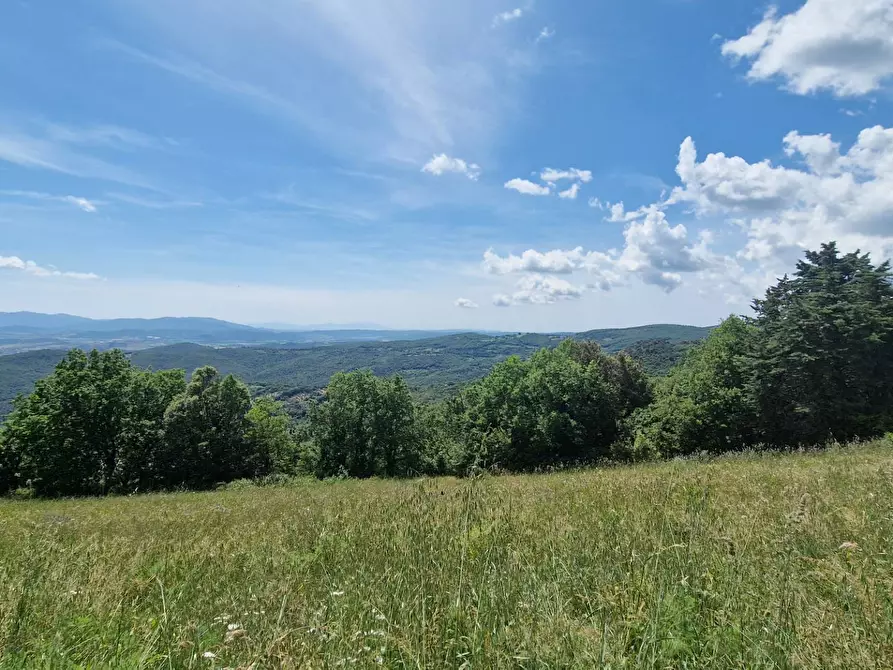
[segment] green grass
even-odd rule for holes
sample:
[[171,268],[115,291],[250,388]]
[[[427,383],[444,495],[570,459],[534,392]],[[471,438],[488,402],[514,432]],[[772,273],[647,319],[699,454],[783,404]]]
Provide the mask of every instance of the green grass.
[[709,462],[677,462],[581,472],[466,480],[302,482],[283,487],[97,500],[0,502],[0,668],[335,668],[339,667],[476,668],[893,668],[893,445],[878,443],[820,453],[731,457]]

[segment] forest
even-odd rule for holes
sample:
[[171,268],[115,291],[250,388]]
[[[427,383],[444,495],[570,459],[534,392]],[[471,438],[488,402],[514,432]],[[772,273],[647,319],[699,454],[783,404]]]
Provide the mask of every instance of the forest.
[[748,449],[785,449],[880,436],[893,428],[893,286],[889,262],[874,265],[866,253],[841,254],[833,242],[805,254],[792,275],[784,277],[753,302],[751,316],[730,316],[701,343],[691,348],[665,377],[654,378],[628,352],[608,353],[595,342],[567,339],[555,348],[542,348],[526,360],[514,355],[494,365],[490,373],[436,402],[419,401],[401,376],[380,377],[367,370],[336,373],[301,421],[295,421],[277,399],[253,396],[244,382],[207,366],[195,370],[188,379],[184,370],[151,371],[137,367],[121,351],[71,351],[28,395],[19,397],[0,431],[0,490],[20,496],[71,496],[210,488],[240,479],[268,480],[303,475],[325,478],[409,477],[447,474],[463,476],[479,471],[526,472],[610,462],[628,462],[700,453],[717,454]]

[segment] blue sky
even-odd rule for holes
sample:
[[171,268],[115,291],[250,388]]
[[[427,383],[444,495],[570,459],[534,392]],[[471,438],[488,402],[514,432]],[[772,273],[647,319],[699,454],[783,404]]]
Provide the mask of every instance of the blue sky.
[[0,12],[0,310],[64,311],[93,317],[196,315],[253,323],[377,323],[388,327],[574,330],[665,321],[708,324],[746,307],[778,274],[790,270],[801,250],[828,239],[887,258],[893,249],[893,104],[893,0],[812,0],[776,3],[694,0],[436,0],[70,0],[64,3],[8,0]]

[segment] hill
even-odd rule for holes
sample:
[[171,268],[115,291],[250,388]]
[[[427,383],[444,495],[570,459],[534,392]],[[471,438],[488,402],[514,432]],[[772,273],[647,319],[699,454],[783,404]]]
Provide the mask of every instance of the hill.
[[[132,351],[130,355],[135,365],[155,369],[181,368],[190,371],[203,365],[211,365],[226,374],[235,374],[251,386],[255,392],[268,392],[291,396],[315,391],[323,387],[334,372],[368,368],[378,375],[401,374],[420,395],[429,398],[441,397],[457,387],[485,375],[494,364],[512,355],[529,356],[539,348],[556,346],[566,334],[521,334],[497,336],[464,333],[419,340],[338,344],[319,346],[215,347],[192,343],[181,343]],[[652,374],[663,374],[694,340],[702,339],[711,329],[686,326],[651,325],[626,329],[593,330],[570,336],[598,341],[612,353],[629,347]],[[60,350],[40,350],[0,357],[0,418],[8,413],[13,398],[19,393],[28,392],[36,380],[49,373],[65,353]]]
[[187,342],[218,346],[257,345],[280,346],[311,346],[323,343],[414,340],[461,332],[455,331],[396,330],[356,328],[344,329],[309,327],[305,330],[260,328],[210,318],[190,317],[167,317],[151,319],[131,318],[102,320],[63,314],[45,314],[30,312],[0,313],[0,353],[18,353],[40,349],[96,348],[101,349],[118,348],[130,350]]

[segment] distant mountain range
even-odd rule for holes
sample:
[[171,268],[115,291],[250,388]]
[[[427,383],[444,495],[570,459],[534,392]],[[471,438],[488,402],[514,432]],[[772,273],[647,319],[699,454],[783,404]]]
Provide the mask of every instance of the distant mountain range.
[[63,314],[43,314],[31,312],[0,313],[0,355],[43,349],[64,349],[74,347],[107,349],[115,347],[130,350],[187,342],[216,346],[257,345],[280,346],[303,346],[329,343],[412,340],[461,332],[457,330],[444,331],[367,329],[362,328],[308,327],[304,330],[261,328],[209,318],[189,317],[169,317],[150,319],[133,318],[101,320]]
[[[122,329],[96,330],[96,324],[129,322],[126,326],[140,333],[186,333],[178,344],[151,346],[142,341],[129,354],[135,365],[156,369],[182,368],[189,372],[203,365],[212,365],[224,373],[235,373],[258,393],[274,393],[286,399],[323,388],[334,372],[368,368],[381,375],[401,374],[420,395],[431,398],[441,397],[462,385],[486,374],[496,363],[512,355],[529,356],[539,348],[556,346],[565,336],[596,341],[610,352],[626,350],[641,360],[652,374],[664,374],[694,342],[705,338],[711,328],[658,324],[631,328],[594,330],[578,333],[489,335],[477,333],[455,333],[433,337],[430,331],[313,331],[312,336],[319,338],[321,332],[337,338],[389,336],[390,341],[324,340],[267,344],[263,346],[208,346],[201,343],[201,338],[240,338],[239,328],[250,334],[267,331],[209,319],[114,320],[106,323],[87,320],[90,330],[80,331],[81,323],[63,315],[32,315],[34,323],[74,324],[72,333],[119,333]],[[50,373],[65,353],[58,347],[0,356],[0,418],[10,411],[12,399],[19,393],[28,393],[36,380]],[[0,314],[0,335],[3,331],[5,315]],[[50,316],[50,321],[40,321],[43,316]],[[134,328],[134,322],[147,329]],[[208,330],[198,328],[204,322]]]

